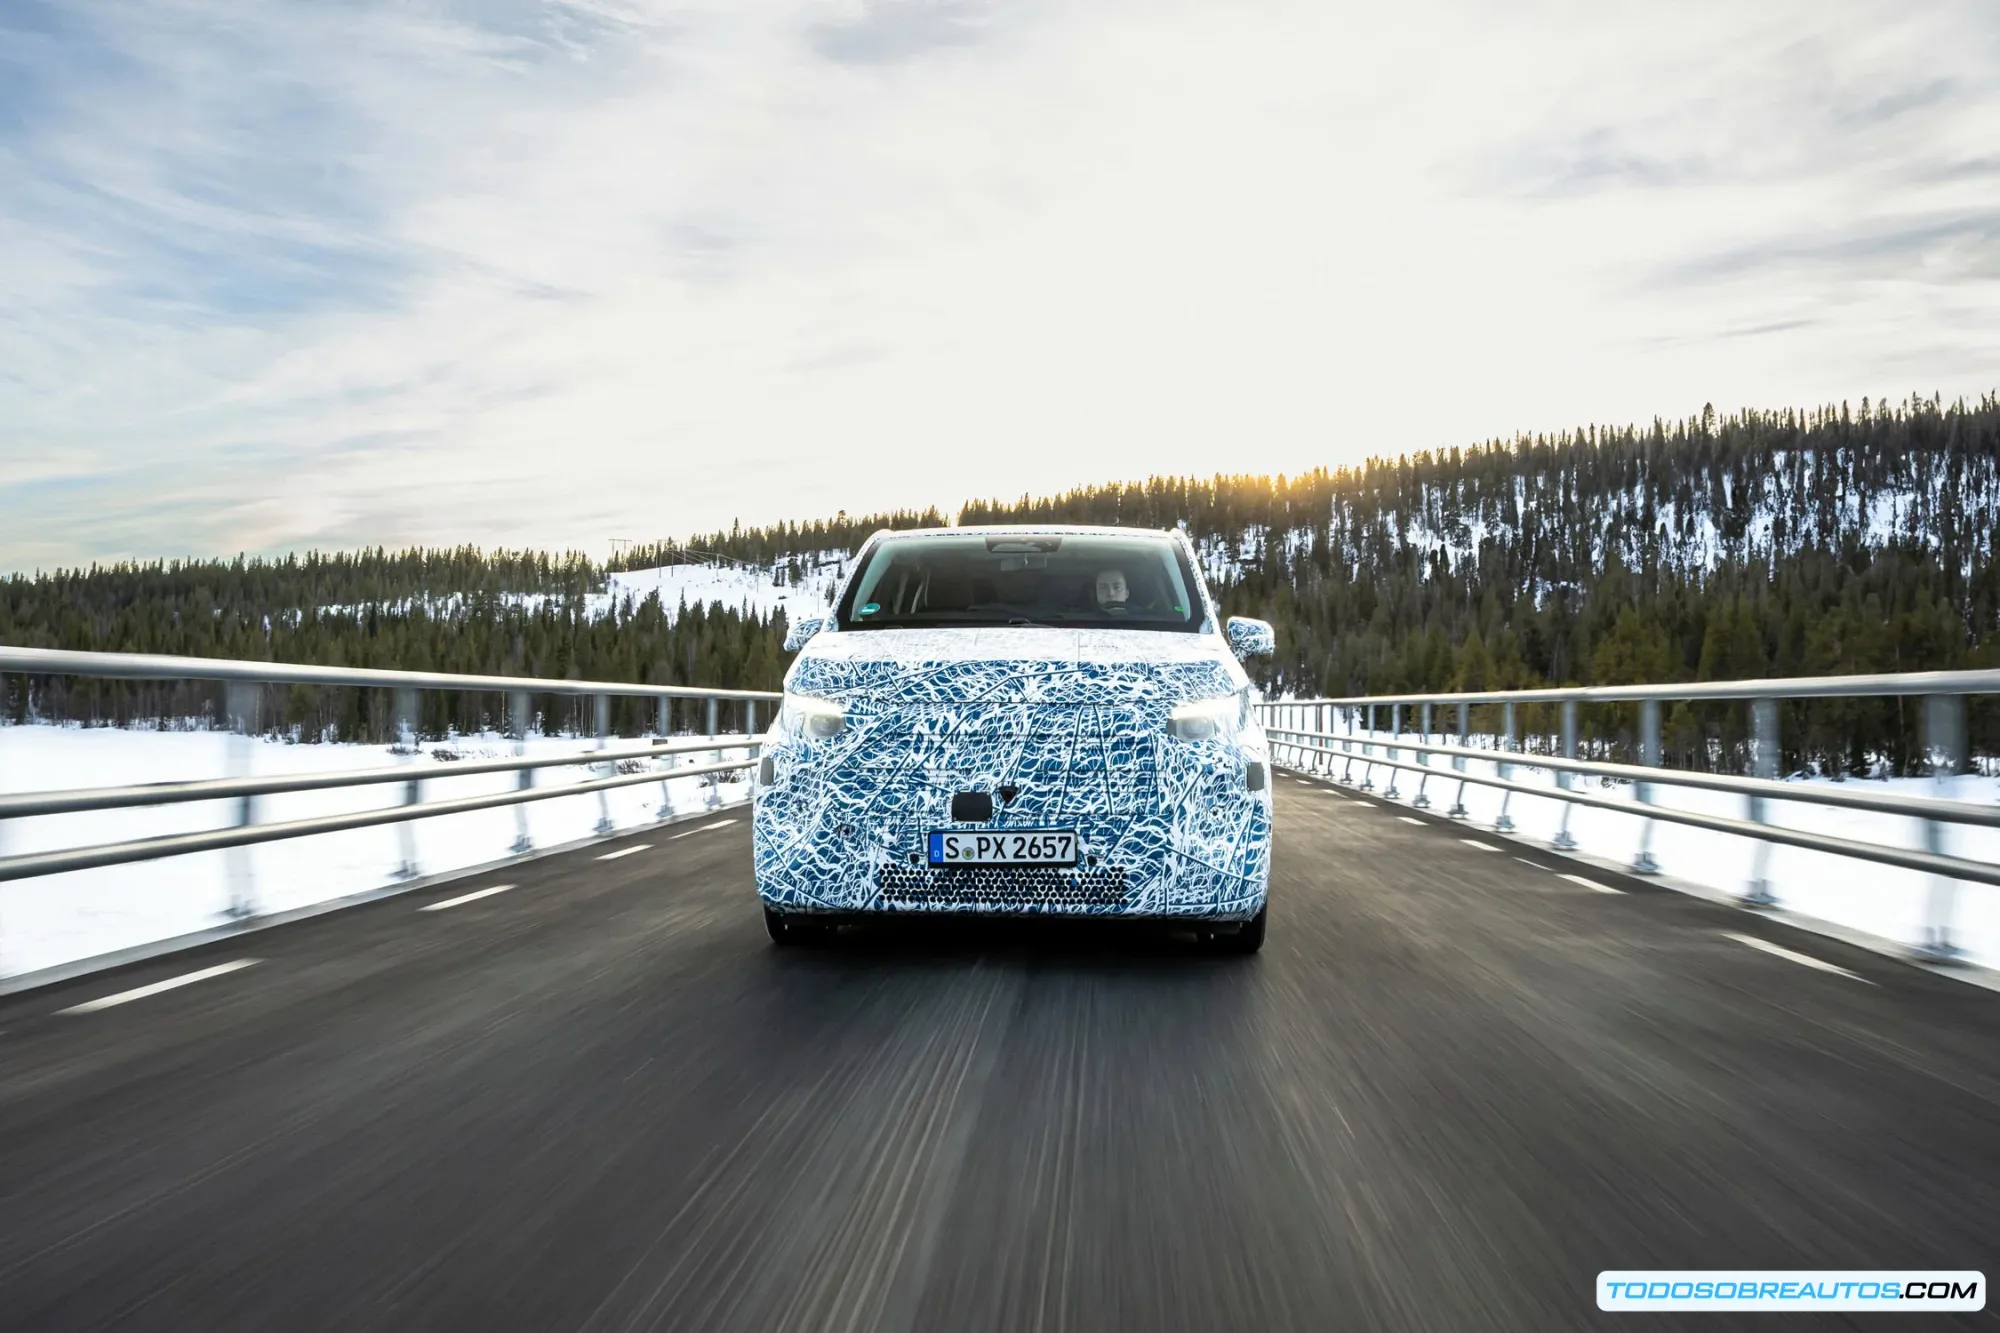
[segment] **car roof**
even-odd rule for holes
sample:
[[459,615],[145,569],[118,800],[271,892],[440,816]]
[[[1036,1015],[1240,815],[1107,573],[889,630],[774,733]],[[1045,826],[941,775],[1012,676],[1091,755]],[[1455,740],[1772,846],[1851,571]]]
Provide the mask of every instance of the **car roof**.
[[875,535],[875,540],[895,540],[936,535],[1091,536],[1148,538],[1166,540],[1174,537],[1174,530],[1098,525],[1016,524],[1012,525],[972,525],[914,529],[880,530]]

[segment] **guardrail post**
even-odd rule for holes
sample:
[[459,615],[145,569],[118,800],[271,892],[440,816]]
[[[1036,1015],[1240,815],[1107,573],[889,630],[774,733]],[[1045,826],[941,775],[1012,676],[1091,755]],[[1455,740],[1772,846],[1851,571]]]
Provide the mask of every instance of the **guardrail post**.
[[[399,763],[415,765],[420,761],[417,744],[417,696],[413,689],[398,689],[395,695],[395,714],[399,745],[406,753],[399,755]],[[416,878],[419,873],[415,821],[405,820],[397,823],[402,859],[393,876],[399,879]],[[414,777],[404,785],[403,802],[405,806],[418,805],[421,799],[421,779]]]
[[[1965,704],[1963,695],[1925,695],[1925,743],[1935,798],[1948,800],[1965,752],[1966,733]],[[1931,962],[1946,963],[1959,961],[1964,953],[1952,942],[1950,930],[1958,882],[1941,874],[1932,878],[1927,906],[1926,938],[1919,952]],[[1926,850],[1936,855],[1948,855],[1947,823],[1936,819],[1925,819]]]
[[[719,734],[719,699],[712,695],[706,701],[707,740],[715,741]],[[703,779],[708,791],[708,804],[711,808],[720,807],[720,774],[709,774]],[[717,759],[720,751],[709,751],[708,759],[711,763]]]
[[1354,760],[1354,734],[1357,728],[1358,710],[1351,705],[1342,707],[1342,713],[1347,735],[1342,744],[1344,759],[1343,773],[1341,779],[1343,784],[1352,784],[1352,767]]
[[[1760,698],[1751,700],[1752,741],[1752,777],[1775,779],[1778,771],[1778,735],[1777,704],[1775,699]],[[1775,905],[1777,900],[1769,880],[1768,869],[1772,844],[1760,839],[1754,848],[1752,873],[1743,900],[1746,905],[1764,907]],[[1746,796],[1747,815],[1753,821],[1760,824],[1768,823],[1768,802],[1761,795]]]
[[[1400,770],[1390,765],[1387,769],[1387,785],[1383,792],[1384,800],[1397,800],[1400,795],[1398,784]],[[1390,736],[1392,740],[1399,740],[1402,730],[1402,705],[1393,703],[1390,707]],[[1392,744],[1385,747],[1386,756],[1392,763],[1400,758],[1400,749]]]
[[[655,740],[668,741],[672,733],[672,696],[660,696],[656,701]],[[661,783],[661,801],[655,817],[662,820],[671,817],[674,812],[671,796],[670,780],[674,761],[674,756],[666,756],[658,761],[666,765],[667,776],[663,777]]]
[[[253,749],[252,733],[257,728],[261,689],[256,685],[242,682],[229,684],[225,693],[232,734],[229,743],[229,770],[232,777],[246,778],[251,776]],[[256,915],[255,871],[253,853],[249,845],[226,849],[225,859],[229,896],[224,914],[235,921]],[[247,827],[255,820],[254,798],[245,795],[236,802],[235,823],[240,827]]]
[[[1560,741],[1562,758],[1573,759],[1577,758],[1578,738],[1578,705],[1576,700],[1564,700],[1561,709],[1561,732]],[[1574,775],[1564,772],[1558,772],[1558,786],[1569,789]]]
[[[1660,763],[1661,735],[1661,707],[1658,700],[1648,699],[1640,703],[1640,761],[1643,766],[1654,767]],[[1633,872],[1643,874],[1658,874],[1660,867],[1651,850],[1655,821],[1650,817],[1644,817],[1642,824],[1640,844],[1631,867]],[[1642,805],[1652,804],[1652,783],[1641,780],[1634,783],[1635,800]]]
[[[1457,745],[1461,750],[1469,747],[1469,704],[1461,701],[1457,706]],[[1468,783],[1466,778],[1462,777],[1455,794],[1453,804],[1447,813],[1450,818],[1468,818],[1468,813],[1463,800]],[[1461,774],[1467,772],[1467,758],[1462,755],[1454,755],[1451,759],[1453,769]]]
[[[526,691],[516,691],[508,695],[516,757],[525,758],[527,736],[531,720],[529,716],[530,696]],[[512,850],[517,854],[525,854],[533,849],[526,802],[514,805],[517,835]],[[516,781],[517,790],[526,791],[534,785],[534,770],[525,768],[518,771]]]
[[[761,753],[757,728],[757,700],[745,700],[745,725],[748,742],[745,752],[747,758],[758,758]],[[754,799],[755,785],[755,770],[746,770],[751,779],[751,789],[752,795],[749,799]]]
[[[593,697],[595,730],[600,751],[609,747],[611,696],[600,694]],[[613,832],[615,827],[611,815],[608,790],[600,790],[600,817],[595,832],[600,836],[607,836]]]
[[1376,732],[1377,720],[1377,706],[1371,703],[1365,705],[1365,728],[1363,732],[1362,751],[1364,763],[1364,772],[1358,789],[1365,792],[1374,790],[1372,779],[1372,771],[1373,739]]
[[[1508,702],[1503,705],[1503,732],[1499,740],[1499,748],[1502,753],[1509,753],[1517,749],[1516,713],[1515,703]],[[1501,807],[1495,825],[1495,832],[1508,833],[1515,831],[1516,827],[1509,814],[1512,790],[1503,787]],[[1504,781],[1511,781],[1514,766],[1503,759],[1497,762],[1497,776]]]
[[[1573,699],[1563,701],[1561,711],[1561,757],[1574,760],[1577,756],[1578,738],[1578,703]],[[1557,850],[1575,850],[1577,844],[1569,829],[1574,804],[1564,800],[1558,832],[1551,846]],[[1559,769],[1556,775],[1558,787],[1564,791],[1572,791],[1575,775]]]
[[[1429,745],[1432,740],[1432,705],[1428,701],[1421,704],[1420,721],[1422,744]],[[1414,808],[1421,809],[1430,808],[1431,802],[1427,794],[1428,771],[1420,775],[1419,787],[1412,803]],[[1430,756],[1427,751],[1419,750],[1417,754],[1417,763],[1427,770],[1430,766]]]

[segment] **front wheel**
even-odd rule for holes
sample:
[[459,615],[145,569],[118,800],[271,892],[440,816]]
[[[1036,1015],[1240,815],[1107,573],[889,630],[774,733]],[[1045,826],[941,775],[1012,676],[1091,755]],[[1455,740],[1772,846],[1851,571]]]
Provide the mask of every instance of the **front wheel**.
[[1253,918],[1243,924],[1237,931],[1229,933],[1216,932],[1208,935],[1205,940],[1210,949],[1217,953],[1237,955],[1250,955],[1260,951],[1265,941],[1268,903],[1266,903]]

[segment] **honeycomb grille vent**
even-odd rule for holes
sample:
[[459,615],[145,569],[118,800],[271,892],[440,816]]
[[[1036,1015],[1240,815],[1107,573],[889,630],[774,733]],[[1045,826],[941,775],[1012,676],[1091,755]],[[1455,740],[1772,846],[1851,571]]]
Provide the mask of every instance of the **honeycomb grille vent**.
[[1065,868],[1045,867],[962,867],[935,869],[925,866],[887,864],[878,871],[877,882],[887,902],[912,905],[988,903],[1013,906],[1122,906],[1128,897],[1126,870],[1122,867]]

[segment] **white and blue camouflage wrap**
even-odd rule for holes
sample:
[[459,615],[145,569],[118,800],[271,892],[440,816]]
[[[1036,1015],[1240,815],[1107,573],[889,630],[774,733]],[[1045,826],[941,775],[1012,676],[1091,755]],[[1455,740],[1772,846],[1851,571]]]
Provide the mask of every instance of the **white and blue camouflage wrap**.
[[[1203,591],[1204,632],[1022,626],[823,631],[808,641],[787,676],[786,691],[839,703],[847,719],[839,735],[822,739],[773,723],[754,815],[755,875],[764,904],[781,913],[949,911],[1249,919],[1264,905],[1272,828],[1267,742],[1246,709],[1234,734],[1191,741],[1168,734],[1168,713],[1180,704],[1246,694],[1251,687]],[[1077,867],[932,868],[923,853],[930,830],[1074,828],[1080,838]],[[995,818],[979,825],[950,819],[951,796],[961,791],[994,793]]]

